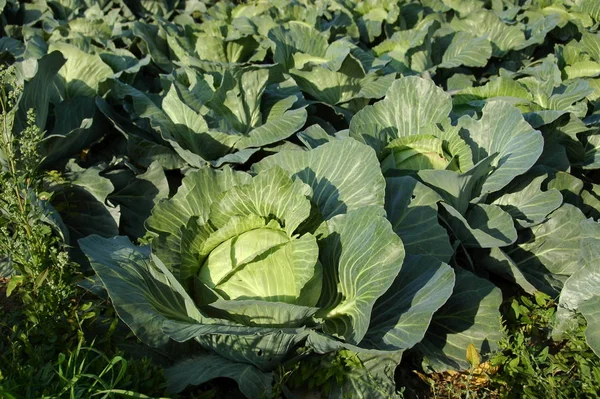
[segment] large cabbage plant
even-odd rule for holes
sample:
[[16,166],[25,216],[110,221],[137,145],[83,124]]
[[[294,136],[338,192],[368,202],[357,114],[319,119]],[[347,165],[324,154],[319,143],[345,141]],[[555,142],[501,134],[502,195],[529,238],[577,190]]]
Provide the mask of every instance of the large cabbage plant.
[[413,257],[405,262],[405,250],[402,241],[384,215],[385,182],[376,156],[369,147],[350,139],[329,142],[311,151],[282,151],[254,165],[252,174],[226,168],[219,170],[204,168],[188,173],[175,196],[156,205],[146,224],[153,239],[150,247],[136,247],[126,237],[106,238],[91,236],[79,242],[106,289],[121,319],[148,345],[159,347],[175,342],[196,341],[195,349],[187,352],[187,357],[167,371],[171,389],[175,391],[219,377],[235,378],[243,393],[253,399],[270,393],[275,368],[298,354],[326,353],[341,350],[357,353],[362,365],[332,389],[332,398],[359,392],[366,397],[390,397],[395,394],[394,371],[403,351],[422,340],[433,314],[451,296],[455,274],[448,265],[431,257]]

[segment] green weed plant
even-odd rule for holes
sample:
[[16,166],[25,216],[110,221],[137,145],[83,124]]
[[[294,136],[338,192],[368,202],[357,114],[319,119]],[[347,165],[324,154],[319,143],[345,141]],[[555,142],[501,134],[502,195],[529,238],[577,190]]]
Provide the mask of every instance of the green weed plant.
[[571,331],[560,341],[553,341],[549,336],[556,311],[556,303],[547,295],[539,293],[534,296],[524,295],[511,300],[510,309],[506,309],[506,336],[500,343],[500,352],[490,360],[492,364],[499,367],[499,371],[491,376],[492,385],[498,389],[502,397],[515,398],[537,398],[544,397],[553,399],[570,398],[598,398],[600,393],[600,360],[588,347],[585,340],[585,321],[581,316],[578,326]]
[[18,109],[16,105],[23,90],[14,67],[0,68],[0,273],[0,398],[97,398],[126,397],[147,398],[152,397],[133,391],[137,389],[159,394],[163,386],[162,373],[146,359],[138,360],[127,360],[120,351],[110,347],[95,347],[94,340],[85,336],[84,325],[86,320],[95,318],[102,309],[100,301],[85,301],[86,292],[76,286],[82,278],[77,265],[69,259],[68,250],[48,203],[51,195],[44,190],[45,176],[39,168],[40,160],[39,146],[45,134],[35,125],[35,114],[32,109],[27,112],[27,128],[13,135],[13,123]]

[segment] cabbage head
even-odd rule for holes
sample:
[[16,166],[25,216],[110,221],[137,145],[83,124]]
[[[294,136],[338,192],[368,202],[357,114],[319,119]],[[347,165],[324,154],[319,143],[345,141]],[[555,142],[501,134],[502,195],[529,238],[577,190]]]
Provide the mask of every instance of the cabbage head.
[[389,143],[383,151],[383,159],[381,162],[381,167],[383,172],[396,169],[416,171],[428,169],[445,170],[458,170],[457,158],[453,158],[445,147],[444,141],[433,135],[415,135],[398,138]]
[[460,128],[451,123],[452,100],[450,95],[429,80],[414,76],[396,79],[389,88],[384,99],[357,112],[350,122],[349,136],[372,147],[376,153],[386,176],[403,175],[408,171],[431,170],[450,170],[460,172],[465,172],[474,166],[472,149],[461,135]]
[[146,224],[152,239],[150,247],[136,247],[126,237],[106,238],[91,236],[79,242],[111,299],[120,317],[145,344],[164,349],[178,342],[182,349],[177,363],[166,371],[171,390],[176,392],[221,376],[236,380],[242,392],[250,398],[259,398],[271,391],[275,370],[290,359],[342,351],[356,353],[362,365],[336,388],[340,396],[360,390],[367,397],[392,397],[394,393],[393,372],[404,350],[413,346],[422,339],[433,314],[450,296],[454,281],[453,269],[438,261],[424,260],[406,264],[403,243],[386,218],[384,209],[385,183],[377,157],[369,147],[350,139],[329,142],[311,151],[282,151],[255,164],[251,174],[226,168],[219,170],[206,168],[188,172],[175,196],[156,205]]

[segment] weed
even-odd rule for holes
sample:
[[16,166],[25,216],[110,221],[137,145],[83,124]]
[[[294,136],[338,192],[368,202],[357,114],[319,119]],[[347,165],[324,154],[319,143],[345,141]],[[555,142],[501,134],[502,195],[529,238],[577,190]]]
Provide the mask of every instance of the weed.
[[600,390],[600,360],[587,345],[585,339],[585,322],[583,318],[579,318],[579,325],[567,334],[561,342],[553,341],[550,335],[554,316],[556,312],[556,304],[549,296],[538,292],[535,296],[523,295],[514,298],[506,303],[503,310],[504,320],[504,337],[499,344],[499,351],[487,362],[481,364],[478,354],[471,349],[464,354],[471,364],[471,369],[460,372],[451,371],[429,375],[417,373],[429,388],[417,393],[415,397],[436,399],[473,398],[534,398],[547,397],[553,399],[562,399],[579,397],[598,398]]
[[581,397],[598,398],[600,390],[600,360],[586,344],[584,333],[585,321],[581,318],[578,327],[565,336],[564,340],[556,342],[549,337],[557,304],[545,294],[539,293],[532,297],[524,295],[513,300],[505,313],[507,334],[500,344],[501,351],[491,359],[491,363],[499,367],[501,371],[491,376],[491,384],[497,388],[504,397],[534,398],[545,397],[553,399]]
[[287,378],[287,383],[292,389],[296,388],[305,387],[310,391],[317,391],[327,396],[331,390],[333,383],[343,384],[349,372],[362,367],[362,365],[356,354],[346,350],[342,350],[323,356],[310,356],[293,365],[288,374],[282,374]]
[[44,174],[39,170],[40,158],[39,150],[44,134],[35,124],[35,114],[30,110],[27,114],[27,127],[21,132],[13,132],[17,111],[16,104],[23,89],[12,66],[0,69],[0,270],[0,373],[0,398],[68,398],[149,397],[133,391],[138,389],[159,394],[164,390],[164,380],[158,367],[150,365],[148,360],[126,360],[120,352],[112,350],[104,351],[94,347],[94,341],[87,346],[83,327],[86,319],[94,318],[101,309],[97,303],[82,301],[87,294],[76,286],[81,277],[77,265],[70,261],[62,232],[48,203],[51,194],[44,192]]
[[0,254],[5,254],[0,261],[4,263],[5,275],[12,275],[6,287],[6,295],[10,296],[16,289],[20,289],[20,297],[24,304],[23,311],[28,320],[46,333],[55,327],[68,321],[72,307],[70,301],[73,295],[73,281],[76,265],[70,262],[64,243],[48,223],[52,218],[47,202],[49,195],[42,190],[43,182],[38,168],[40,156],[38,150],[44,134],[35,124],[35,115],[31,109],[27,114],[27,128],[15,135],[13,127],[17,109],[15,103],[22,90],[14,71],[11,67],[0,70],[0,92],[1,130],[0,141],[2,168],[0,172],[0,232]]

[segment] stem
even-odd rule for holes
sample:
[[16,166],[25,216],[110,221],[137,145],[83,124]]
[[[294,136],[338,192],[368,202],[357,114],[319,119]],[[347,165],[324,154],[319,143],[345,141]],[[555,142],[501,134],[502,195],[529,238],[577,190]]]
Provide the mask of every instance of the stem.
[[28,238],[32,239],[32,231],[25,213],[25,207],[20,194],[16,167],[14,160],[14,152],[12,139],[9,137],[7,115],[6,105],[4,102],[4,88],[2,88],[3,92],[0,98],[0,105],[2,109],[3,121],[4,137],[7,159],[9,165],[9,169],[14,185],[14,190],[21,215]]

